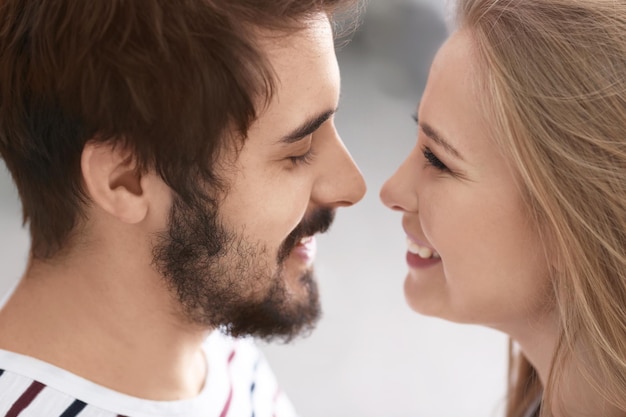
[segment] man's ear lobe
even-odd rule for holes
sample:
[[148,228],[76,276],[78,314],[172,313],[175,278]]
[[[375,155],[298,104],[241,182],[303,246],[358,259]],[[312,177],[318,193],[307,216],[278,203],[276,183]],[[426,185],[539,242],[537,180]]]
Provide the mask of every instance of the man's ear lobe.
[[84,147],[81,157],[81,169],[86,190],[93,204],[123,222],[132,224],[141,222],[147,216],[149,203],[146,194],[142,188],[142,175],[138,172],[135,160],[132,153],[120,146],[113,146],[112,144],[89,141]]

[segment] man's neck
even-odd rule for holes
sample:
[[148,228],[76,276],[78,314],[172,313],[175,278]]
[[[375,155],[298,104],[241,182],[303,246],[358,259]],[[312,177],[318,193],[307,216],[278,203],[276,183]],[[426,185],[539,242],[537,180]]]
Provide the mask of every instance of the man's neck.
[[34,357],[66,370],[105,387],[136,397],[154,400],[176,400],[194,397],[202,388],[206,375],[206,362],[200,346],[209,332],[186,323],[175,312],[175,303],[164,283],[155,272],[124,269],[107,261],[117,257],[111,256],[105,261],[95,257],[88,260],[84,258],[79,262],[52,263],[32,261],[13,295],[0,312],[0,348]]

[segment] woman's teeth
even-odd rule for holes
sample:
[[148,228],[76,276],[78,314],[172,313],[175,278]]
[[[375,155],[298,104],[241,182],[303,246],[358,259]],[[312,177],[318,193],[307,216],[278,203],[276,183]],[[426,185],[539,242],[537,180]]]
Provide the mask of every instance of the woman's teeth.
[[440,259],[440,255],[435,251],[430,248],[419,245],[410,239],[407,239],[407,244],[409,252],[418,256],[424,259],[428,259],[432,258],[436,259]]

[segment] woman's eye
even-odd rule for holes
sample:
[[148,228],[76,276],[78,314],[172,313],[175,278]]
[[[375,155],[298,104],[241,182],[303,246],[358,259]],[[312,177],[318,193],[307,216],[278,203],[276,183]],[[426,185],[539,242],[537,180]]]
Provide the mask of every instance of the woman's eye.
[[432,166],[438,170],[444,172],[450,172],[449,168],[427,147],[423,147],[423,154],[428,164]]
[[292,164],[295,166],[302,164],[310,164],[314,158],[314,154],[312,149],[309,149],[306,153],[298,156],[292,156],[287,158],[292,162]]

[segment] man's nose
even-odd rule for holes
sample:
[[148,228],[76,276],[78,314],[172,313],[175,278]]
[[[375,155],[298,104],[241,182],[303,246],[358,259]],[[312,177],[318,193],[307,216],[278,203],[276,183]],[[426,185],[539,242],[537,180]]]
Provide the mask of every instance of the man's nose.
[[362,199],[366,192],[367,188],[365,181],[361,172],[345,146],[335,131],[335,136],[329,139],[331,148],[326,150],[328,158],[321,168],[321,174],[314,187],[313,194],[313,198],[318,204],[327,206],[338,207],[345,207],[353,205]]

